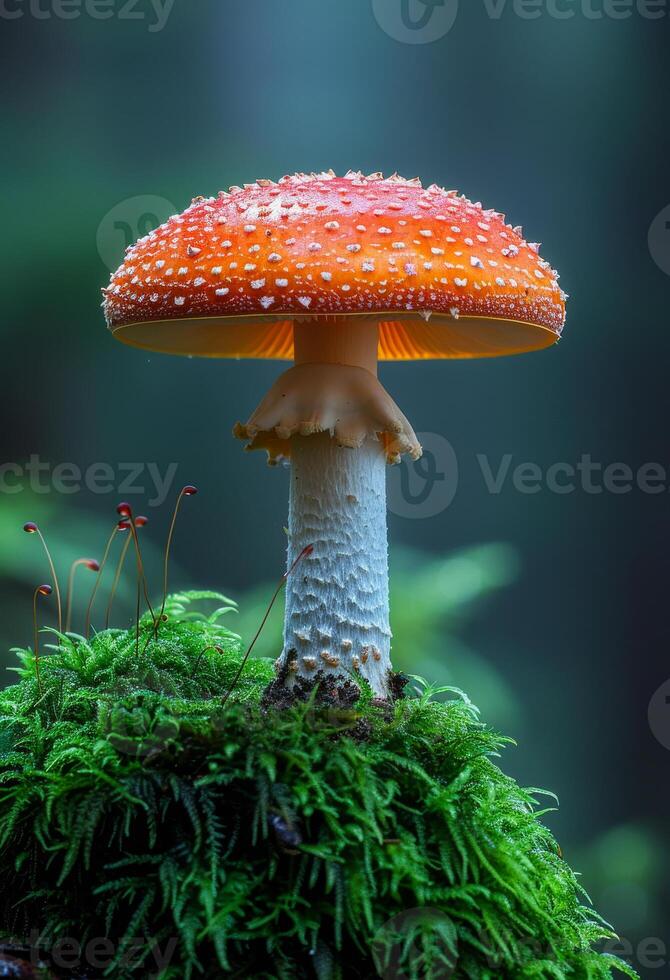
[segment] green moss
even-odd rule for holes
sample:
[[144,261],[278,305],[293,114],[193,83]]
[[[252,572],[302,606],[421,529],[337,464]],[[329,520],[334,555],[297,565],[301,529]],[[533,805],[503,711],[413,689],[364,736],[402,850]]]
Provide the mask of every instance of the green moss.
[[536,791],[522,790],[492,761],[506,741],[480,724],[476,710],[462,694],[442,703],[426,688],[388,709],[364,693],[353,709],[319,704],[316,696],[288,710],[262,710],[261,695],[274,673],[269,660],[250,660],[229,701],[222,703],[241,663],[240,640],[219,623],[225,607],[207,618],[191,611],[191,601],[213,594],[173,596],[156,641],[148,621],[142,623],[138,656],[134,631],[107,630],[90,640],[64,636],[40,659],[42,684],[36,684],[32,652],[20,651],[20,681],[0,694],[0,821],[1,928],[23,938],[39,930],[44,948],[68,935],[84,947],[92,938],[109,937],[107,974],[116,977],[156,973],[157,948],[171,960],[161,976],[316,978],[410,977],[525,978],[605,978],[617,970],[636,976],[626,965],[594,950],[594,944],[612,934],[589,906],[550,832],[540,823]]

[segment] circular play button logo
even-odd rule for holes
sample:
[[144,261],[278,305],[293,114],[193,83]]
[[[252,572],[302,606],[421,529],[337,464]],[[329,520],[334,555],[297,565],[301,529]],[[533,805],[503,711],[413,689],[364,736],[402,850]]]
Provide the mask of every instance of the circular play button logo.
[[670,679],[667,679],[654,693],[649,703],[648,710],[648,720],[650,728],[657,741],[667,749],[670,749]]
[[429,975],[437,980],[450,980],[454,973],[458,962],[457,931],[451,919],[440,910],[430,907],[409,909],[388,920],[377,932],[372,941],[371,952],[376,971],[381,980],[409,980],[416,977]]
[[648,245],[650,253],[654,261],[665,274],[670,275],[670,204],[655,217],[650,227],[648,237]]
[[389,468],[387,480],[387,502],[389,511],[399,517],[410,519],[426,519],[434,517],[446,510],[454,499],[458,486],[458,460],[451,443],[438,433],[418,432],[417,436],[424,452],[418,460],[414,461],[405,456],[400,464]]
[[407,44],[425,44],[434,42],[445,36],[454,25],[458,11],[458,0],[372,0],[372,9],[377,22],[384,32],[396,41]]

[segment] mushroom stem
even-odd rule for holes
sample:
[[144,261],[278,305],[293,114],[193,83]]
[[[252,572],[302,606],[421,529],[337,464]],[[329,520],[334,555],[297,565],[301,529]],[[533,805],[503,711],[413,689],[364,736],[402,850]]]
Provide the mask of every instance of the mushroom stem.
[[[345,678],[360,671],[378,696],[389,696],[390,645],[386,501],[386,453],[384,445],[370,432],[356,448],[341,445],[329,432],[293,436],[291,443],[288,567],[309,544],[313,549],[295,575],[287,578],[283,665],[288,668],[287,684],[291,685],[299,676],[311,680],[320,672]],[[333,323],[316,321],[294,324],[295,367],[305,364],[332,365],[335,375],[343,364],[377,375],[378,324],[373,321],[345,322]],[[367,405],[354,405],[354,410],[366,411]]]
[[294,364],[312,363],[354,366],[364,368],[376,378],[377,374],[379,336],[379,326],[376,318],[363,317],[358,320],[339,317],[333,320],[323,319],[319,320],[309,319],[294,321]]
[[299,678],[313,681],[325,676],[343,683],[357,673],[367,680],[378,697],[389,697],[390,646],[385,464],[398,462],[405,451],[417,459],[422,451],[410,424],[376,377],[380,325],[374,317],[338,317],[299,318],[294,321],[294,366],[280,376],[245,425],[236,424],[234,434],[251,442],[247,448],[266,448],[271,462],[283,458],[291,458],[288,568],[309,545],[314,547],[299,569],[287,579],[283,653],[277,664],[280,679],[290,690]]
[[306,437],[294,436],[292,443],[289,507],[288,566],[307,545],[313,545],[313,551],[286,583],[286,603],[282,667],[289,669],[286,682],[289,687],[300,677],[313,680],[319,672],[346,677],[360,671],[379,697],[389,697],[390,646],[386,503],[386,458],[382,444],[370,438],[357,450],[340,446],[326,432]]

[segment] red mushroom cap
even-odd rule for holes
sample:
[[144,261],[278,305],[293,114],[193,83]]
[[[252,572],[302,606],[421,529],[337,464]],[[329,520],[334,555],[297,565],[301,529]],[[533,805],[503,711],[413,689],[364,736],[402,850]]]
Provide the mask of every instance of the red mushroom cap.
[[379,358],[388,360],[491,356],[547,347],[559,338],[565,319],[565,297],[550,266],[538,256],[539,245],[526,242],[520,229],[506,224],[504,216],[435,185],[424,189],[419,181],[350,172],[340,179],[331,172],[255,182],[208,199],[201,198],[131,247],[105,292],[104,307],[107,323],[117,338],[134,346],[171,353],[229,357],[292,358],[294,319],[372,316],[380,323]]

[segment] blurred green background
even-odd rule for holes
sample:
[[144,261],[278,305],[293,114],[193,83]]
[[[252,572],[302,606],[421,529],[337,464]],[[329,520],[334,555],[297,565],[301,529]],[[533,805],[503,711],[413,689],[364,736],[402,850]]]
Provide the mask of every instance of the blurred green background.
[[[398,172],[451,187],[504,212],[542,247],[571,296],[564,341],[546,352],[503,360],[382,365],[380,378],[435,452],[430,456],[443,479],[429,485],[429,505],[418,505],[426,470],[392,475],[390,526],[396,663],[407,670],[467,689],[487,720],[518,740],[503,766],[524,784],[546,786],[560,795],[561,812],[547,817],[600,909],[632,945],[656,936],[669,948],[664,956],[634,961],[644,975],[670,974],[667,876],[668,753],[653,731],[670,745],[670,721],[660,708],[649,727],[648,701],[670,674],[666,604],[670,526],[667,492],[591,492],[578,481],[573,492],[522,493],[510,475],[520,462],[577,464],[584,453],[600,464],[667,464],[670,232],[668,169],[668,8],[656,19],[597,0],[566,0],[554,8],[477,0],[424,5],[417,0],[203,0],[170,4],[41,0],[2,0],[0,50],[4,72],[2,119],[2,462],[0,496],[1,650],[31,642],[31,587],[49,577],[37,542],[20,531],[29,518],[43,525],[64,579],[70,561],[82,554],[100,557],[120,495],[147,514],[146,559],[158,590],[161,551],[176,491],[189,481],[201,494],[185,502],[175,540],[173,585],[220,588],[241,602],[239,630],[252,634],[283,565],[287,473],[267,468],[261,454],[244,455],[229,433],[233,422],[248,415],[281,368],[269,362],[198,361],[146,354],[116,345],[103,327],[99,292],[129,241],[198,195],[260,177],[323,169]],[[495,471],[508,453],[511,472],[498,494],[487,489],[480,457]],[[130,622],[134,593],[129,579],[116,606],[116,623]],[[92,584],[91,573],[80,569],[75,628]],[[280,609],[263,637],[262,652],[275,653]],[[151,472],[170,476],[168,497],[159,506]],[[130,463],[144,467],[127,486]],[[44,469],[30,476],[31,455]]]

